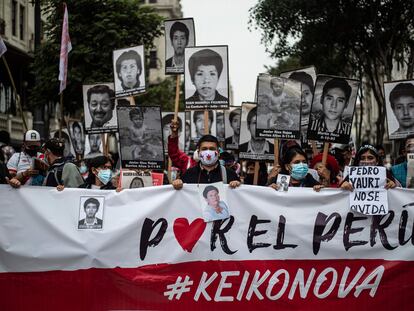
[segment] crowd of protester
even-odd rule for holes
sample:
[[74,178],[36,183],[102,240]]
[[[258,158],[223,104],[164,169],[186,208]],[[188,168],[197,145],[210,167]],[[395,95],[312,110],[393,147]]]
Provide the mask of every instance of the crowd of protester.
[[[178,122],[171,122],[171,134],[168,138],[168,154],[172,164],[179,173],[171,183],[177,191],[185,184],[214,183],[222,181],[233,189],[243,184],[267,186],[277,190],[282,186],[276,181],[279,174],[290,175],[289,187],[308,187],[318,191],[324,188],[339,188],[352,191],[353,187],[348,178],[347,173],[348,166],[384,166],[385,150],[382,146],[374,146],[368,143],[363,144],[352,158],[352,149],[350,145],[332,145],[323,164],[323,153],[315,154],[303,149],[297,141],[281,141],[278,164],[270,167],[270,163],[260,162],[257,169],[254,161],[239,161],[236,152],[223,150],[217,138],[212,135],[204,135],[198,141],[195,152],[190,156],[178,148]],[[20,152],[16,152],[10,145],[10,137],[6,131],[0,132],[0,184],[8,184],[14,188],[25,186],[43,186],[56,187],[60,192],[66,188],[76,188],[114,190],[122,191],[119,180],[120,170],[116,168],[115,157],[103,154],[87,159],[64,157],[65,142],[58,138],[52,138],[42,143],[39,133],[33,130],[25,132]],[[414,153],[414,136],[408,136],[400,149],[401,153],[393,166],[387,166],[385,188],[406,187],[407,171],[406,153]],[[165,173],[164,185],[170,183]],[[255,182],[255,168],[257,177]]]

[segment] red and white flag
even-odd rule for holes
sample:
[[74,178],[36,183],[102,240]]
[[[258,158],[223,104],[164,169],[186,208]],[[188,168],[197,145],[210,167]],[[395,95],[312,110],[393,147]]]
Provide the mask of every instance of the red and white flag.
[[69,53],[72,49],[72,47],[69,35],[68,13],[66,3],[63,3],[64,7],[64,15],[62,28],[61,43],[60,57],[59,68],[59,76],[58,78],[60,82],[60,89],[59,94],[63,92],[66,87],[67,74],[68,56]]
[[0,37],[0,58],[7,50],[7,48],[1,36]]

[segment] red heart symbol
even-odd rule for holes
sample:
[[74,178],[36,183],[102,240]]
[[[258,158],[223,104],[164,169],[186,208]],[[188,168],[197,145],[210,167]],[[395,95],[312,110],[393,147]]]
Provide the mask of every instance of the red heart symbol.
[[173,230],[176,239],[183,249],[183,250],[191,253],[193,248],[198,241],[205,230],[206,224],[203,219],[199,218],[195,219],[190,225],[186,218],[178,218],[174,221]]

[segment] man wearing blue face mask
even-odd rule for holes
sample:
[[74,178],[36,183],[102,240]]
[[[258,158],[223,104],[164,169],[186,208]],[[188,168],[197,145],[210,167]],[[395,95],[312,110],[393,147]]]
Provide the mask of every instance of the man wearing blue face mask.
[[93,158],[88,161],[89,169],[89,174],[85,181],[85,183],[78,188],[110,190],[115,190],[116,188],[112,183],[112,163],[111,159],[105,156],[99,156],[94,158]]
[[197,145],[197,150],[199,155],[200,163],[194,167],[190,168],[183,174],[182,179],[176,179],[172,184],[177,191],[183,187],[183,183],[196,184],[208,184],[218,182],[228,183],[231,188],[235,188],[240,185],[240,181],[235,171],[219,164],[219,152],[218,148],[219,144],[217,138],[211,135],[203,135],[200,139]]

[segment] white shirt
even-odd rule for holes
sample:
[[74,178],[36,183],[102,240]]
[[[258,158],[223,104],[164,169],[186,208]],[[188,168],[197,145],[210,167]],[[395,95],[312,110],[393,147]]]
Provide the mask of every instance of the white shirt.
[[[7,163],[7,167],[10,172],[17,174],[21,173],[29,169],[33,166],[33,158],[24,152],[20,152],[18,153],[14,153]],[[25,184],[30,185],[33,178],[29,178],[26,182]],[[38,152],[37,157],[39,157],[40,153],[39,154]]]

